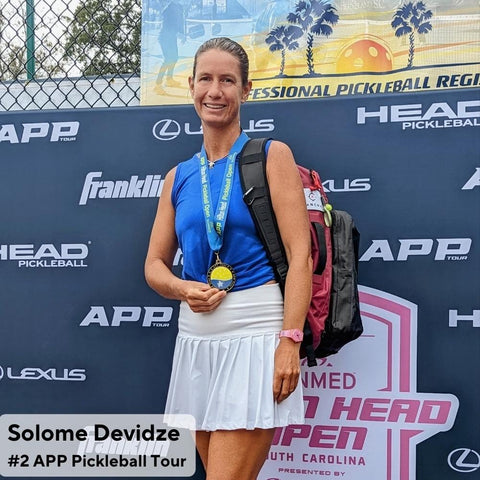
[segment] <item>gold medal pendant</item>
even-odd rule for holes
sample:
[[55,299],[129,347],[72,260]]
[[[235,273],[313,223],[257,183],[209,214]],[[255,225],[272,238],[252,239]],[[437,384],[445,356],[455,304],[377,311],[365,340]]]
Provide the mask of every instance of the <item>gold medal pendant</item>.
[[232,267],[228,264],[222,263],[219,257],[218,252],[215,252],[217,257],[216,261],[210,268],[207,273],[207,279],[208,283],[211,287],[220,289],[221,290],[230,291],[234,287],[236,278],[235,273]]

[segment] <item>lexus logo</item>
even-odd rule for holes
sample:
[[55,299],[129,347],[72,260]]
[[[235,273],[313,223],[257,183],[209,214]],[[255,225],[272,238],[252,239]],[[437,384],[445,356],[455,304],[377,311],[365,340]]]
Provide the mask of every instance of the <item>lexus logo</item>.
[[451,452],[448,457],[448,463],[451,468],[457,472],[466,473],[472,472],[480,468],[480,454],[473,450],[466,448],[460,448]]
[[181,132],[181,128],[179,123],[174,120],[170,119],[164,119],[159,121],[154,125],[152,130],[154,137],[160,140],[165,141],[169,141],[174,139],[178,137]]
[[0,380],[3,378],[4,374],[3,368],[0,366]]

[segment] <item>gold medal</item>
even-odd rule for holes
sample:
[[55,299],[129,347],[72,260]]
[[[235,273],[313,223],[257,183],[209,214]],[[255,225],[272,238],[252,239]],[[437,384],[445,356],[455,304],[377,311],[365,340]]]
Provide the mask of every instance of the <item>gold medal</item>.
[[221,290],[230,291],[234,287],[236,278],[233,268],[229,265],[221,262],[217,252],[215,252],[217,256],[216,262],[211,266],[207,273],[207,279],[208,283],[211,287],[220,289]]

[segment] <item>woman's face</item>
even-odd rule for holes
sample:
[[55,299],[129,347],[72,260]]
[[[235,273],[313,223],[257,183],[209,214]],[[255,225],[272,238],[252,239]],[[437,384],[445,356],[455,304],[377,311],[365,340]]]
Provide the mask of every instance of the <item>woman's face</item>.
[[227,127],[234,123],[238,126],[240,105],[247,100],[251,87],[251,82],[244,86],[242,84],[239,60],[229,53],[216,49],[211,49],[198,56],[197,60],[195,78],[189,77],[190,89],[196,111],[203,124],[218,127]]

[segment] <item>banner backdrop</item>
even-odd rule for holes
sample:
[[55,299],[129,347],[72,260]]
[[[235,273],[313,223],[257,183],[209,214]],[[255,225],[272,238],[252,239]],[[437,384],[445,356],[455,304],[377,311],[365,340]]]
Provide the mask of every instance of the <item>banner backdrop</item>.
[[480,87],[479,60],[480,48],[478,26],[480,19],[480,6],[477,0],[430,0],[418,1],[394,0],[143,0],[142,24],[141,101],[143,105],[184,104],[190,101],[187,78],[191,75],[194,55],[198,47],[209,38],[226,36],[234,39],[246,49],[250,59],[250,74],[255,84],[249,99],[257,101],[316,98],[338,96],[382,94]]
[[[247,103],[242,110],[242,126],[252,136],[271,136],[288,142],[298,162],[319,170],[333,206],[351,212],[361,233],[360,284],[364,335],[316,367],[302,369],[307,424],[278,429],[268,460],[258,480],[284,480],[337,477],[349,480],[474,480],[480,473],[480,436],[477,426],[480,415],[478,369],[480,362],[480,222],[480,90],[466,90],[293,102]],[[143,265],[158,197],[168,170],[200,148],[200,123],[191,106],[6,113],[0,118],[0,282],[0,413],[163,414],[177,323],[178,303],[157,296],[144,282]],[[181,271],[181,253],[175,258],[175,270]],[[204,478],[199,466],[195,479]]]

